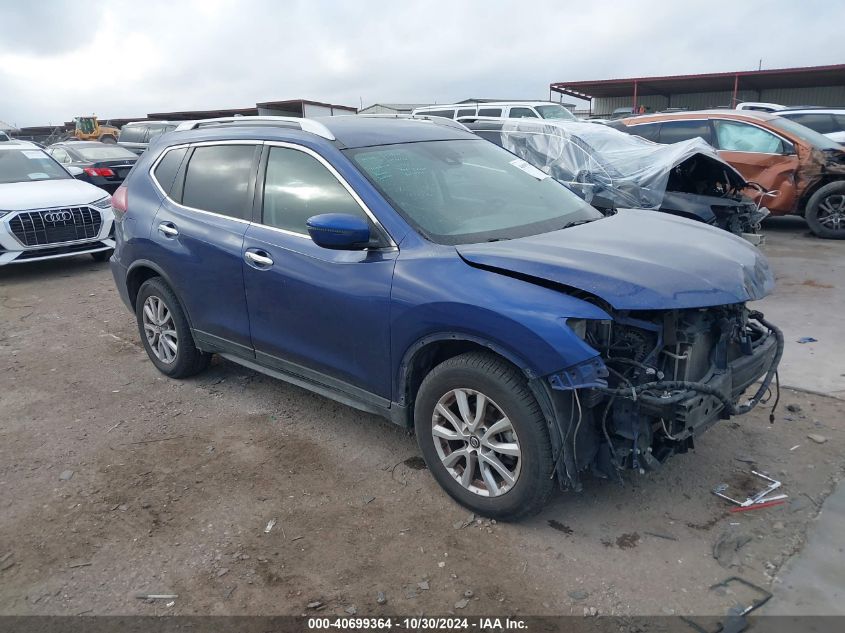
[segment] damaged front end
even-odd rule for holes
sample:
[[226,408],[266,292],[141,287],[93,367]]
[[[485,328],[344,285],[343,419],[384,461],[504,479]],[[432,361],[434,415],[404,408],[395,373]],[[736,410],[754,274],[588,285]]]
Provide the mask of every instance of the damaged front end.
[[[589,361],[546,378],[544,400],[553,421],[551,431],[557,447],[557,475],[562,485],[580,488],[580,473],[588,469],[604,477],[619,479],[621,471],[631,469],[642,472],[656,468],[670,456],[694,448],[694,438],[719,420],[750,412],[767,395],[783,351],[783,335],[758,312],[750,311],[742,304],[668,311],[610,312],[612,321],[569,321],[571,328],[600,354]],[[762,377],[762,381],[748,401],[740,404],[741,395]]]

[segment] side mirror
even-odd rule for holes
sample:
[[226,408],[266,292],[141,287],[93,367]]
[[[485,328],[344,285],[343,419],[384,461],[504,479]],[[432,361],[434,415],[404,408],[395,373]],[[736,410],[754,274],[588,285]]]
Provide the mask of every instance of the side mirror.
[[306,223],[309,234],[313,241],[320,247],[336,250],[363,250],[370,246],[370,226],[364,218],[349,214],[342,214],[332,213],[314,216],[308,219]]
[[84,170],[81,168],[74,166],[66,166],[67,171],[75,178],[77,178],[83,174]]

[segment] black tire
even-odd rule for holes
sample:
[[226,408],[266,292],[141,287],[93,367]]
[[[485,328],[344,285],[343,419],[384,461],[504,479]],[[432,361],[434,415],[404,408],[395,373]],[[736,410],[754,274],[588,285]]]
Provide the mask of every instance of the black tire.
[[[150,359],[159,371],[172,378],[185,378],[196,374],[206,369],[210,363],[211,355],[197,349],[185,314],[174,292],[160,277],[154,277],[144,282],[139,290],[136,301],[136,318],[142,343]],[[177,348],[173,359],[170,363],[161,360],[153,349],[145,331],[143,314],[146,301],[151,297],[162,301],[169,313],[176,335]]]
[[98,262],[104,262],[109,260],[114,251],[112,248],[108,250],[91,253],[91,257]]
[[836,181],[823,186],[812,195],[807,204],[805,214],[805,218],[812,232],[819,237],[829,239],[845,239],[845,181]]
[[[497,355],[485,352],[471,352],[450,359],[435,367],[424,379],[417,395],[414,413],[416,435],[424,460],[435,479],[452,498],[475,513],[492,518],[504,520],[517,520],[536,513],[545,505],[554,489],[552,448],[545,419],[535,398],[529,389],[525,378],[518,369]],[[483,496],[466,488],[449,472],[438,454],[432,431],[435,408],[442,397],[455,389],[468,389],[484,394],[510,421],[518,441],[521,462],[518,474],[511,488],[499,496]]]

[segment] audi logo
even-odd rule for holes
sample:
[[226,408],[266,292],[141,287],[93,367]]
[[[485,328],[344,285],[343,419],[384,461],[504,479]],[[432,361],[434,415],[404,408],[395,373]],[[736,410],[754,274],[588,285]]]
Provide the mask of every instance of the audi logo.
[[45,222],[49,222],[53,223],[69,221],[73,219],[73,214],[69,211],[56,211],[54,212],[48,212],[43,214],[43,218]]

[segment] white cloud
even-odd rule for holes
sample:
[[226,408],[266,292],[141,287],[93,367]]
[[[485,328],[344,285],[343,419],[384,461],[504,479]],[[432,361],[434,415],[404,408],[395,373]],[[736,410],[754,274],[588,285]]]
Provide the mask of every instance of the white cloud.
[[5,3],[0,10],[0,119],[24,125],[60,122],[90,111],[104,117],[137,116],[156,111],[242,107],[266,100],[306,98],[350,105],[379,101],[442,102],[471,97],[546,98],[552,81],[753,69],[762,56],[765,68],[837,63],[845,6],[816,1],[769,0],[764,7],[719,0],[700,5],[654,0],[565,3],[539,0],[530,4],[489,0],[406,2],[275,1],[111,2],[65,2]]

